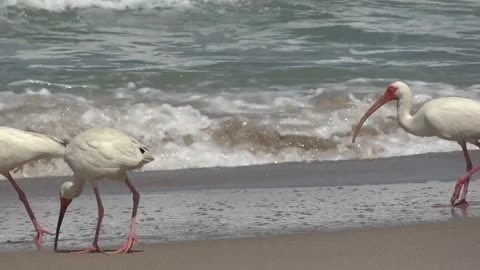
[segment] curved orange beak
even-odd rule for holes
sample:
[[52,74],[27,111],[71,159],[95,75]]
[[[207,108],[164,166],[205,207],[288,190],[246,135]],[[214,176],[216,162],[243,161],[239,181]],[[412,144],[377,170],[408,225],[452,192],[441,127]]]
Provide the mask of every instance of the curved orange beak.
[[390,101],[397,99],[395,95],[390,95],[386,93],[384,93],[366,112],[362,117],[357,125],[354,129],[354,131],[352,135],[352,143],[355,143],[355,140],[358,133],[363,124],[367,119],[367,118],[371,115],[382,106]]
[[54,251],[57,251],[57,246],[60,230],[63,219],[66,211],[70,203],[71,203],[72,199],[62,198],[60,198],[60,211],[58,220],[57,224],[55,240],[54,245]]

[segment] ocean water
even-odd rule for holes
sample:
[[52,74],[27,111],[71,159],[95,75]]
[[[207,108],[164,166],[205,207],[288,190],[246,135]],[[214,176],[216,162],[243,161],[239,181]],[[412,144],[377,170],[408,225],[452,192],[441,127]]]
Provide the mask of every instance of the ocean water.
[[[351,144],[351,129],[376,97],[393,81],[402,80],[410,85],[415,95],[415,108],[432,98],[453,95],[480,98],[480,3],[476,1],[412,1],[216,0],[0,0],[0,124],[69,138],[89,127],[108,126],[124,130],[148,145],[157,158],[145,170],[219,166],[236,166],[293,161],[360,159],[459,150],[455,143],[432,138],[418,138],[403,132],[396,123],[394,104],[377,112],[366,124],[356,144]],[[40,161],[15,173],[24,176],[71,174],[62,161]]]

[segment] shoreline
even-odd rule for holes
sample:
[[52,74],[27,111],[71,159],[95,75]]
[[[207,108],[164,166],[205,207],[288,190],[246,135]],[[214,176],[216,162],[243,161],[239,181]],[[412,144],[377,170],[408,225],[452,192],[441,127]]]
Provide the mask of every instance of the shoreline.
[[202,270],[229,269],[233,270],[240,269],[320,269],[382,269],[476,269],[480,263],[478,252],[480,237],[478,230],[480,218],[466,218],[443,223],[421,224],[384,228],[374,228],[350,230],[335,232],[321,232],[242,239],[207,240],[134,246],[134,252],[126,255],[107,256],[103,254],[73,255],[46,250],[31,252],[0,252],[1,270],[20,269],[27,269],[33,265],[38,269],[63,269],[67,266],[71,269],[131,269],[135,267],[150,269],[195,269]]
[[[144,193],[141,197],[137,221],[137,234],[143,243],[153,243],[230,238],[234,239],[270,235],[284,235],[307,232],[348,230],[354,228],[374,228],[423,223],[443,222],[462,217],[480,217],[480,197],[477,186],[472,185],[470,197],[471,206],[466,210],[453,208],[447,203],[453,183],[447,182],[427,182],[423,183],[391,184],[330,187],[217,189],[163,191]],[[89,244],[93,236],[97,213],[95,198],[90,194],[86,194],[74,200],[65,217],[60,240],[60,247],[71,247]],[[9,218],[0,220],[0,227],[3,233],[0,237],[0,249],[35,250],[31,238],[34,233],[22,205],[16,200],[3,200],[0,215]],[[101,196],[105,207],[105,215],[100,240],[103,245],[119,245],[127,234],[132,202],[130,194],[105,194]],[[31,204],[39,220],[44,227],[51,230],[55,229],[59,206],[58,197],[30,197]],[[53,237],[45,237],[44,242],[45,247],[52,247]]]
[[[480,188],[475,180],[470,186],[469,201],[473,203],[465,212],[449,207],[449,200],[456,178],[463,173],[464,167],[461,151],[384,159],[260,165],[247,167],[194,169],[133,173],[131,179],[141,195],[139,211],[137,219],[138,235],[144,244],[196,240],[250,237],[260,235],[285,235],[294,233],[332,231],[373,227],[377,228],[410,224],[442,222],[464,216],[480,218]],[[0,216],[9,217],[0,220],[0,250],[35,250],[31,240],[33,229],[22,205],[7,181],[0,181]],[[126,233],[132,205],[131,195],[125,185],[111,181],[102,181],[99,188],[105,208],[105,216],[100,239],[103,244],[115,246],[121,242]],[[82,195],[73,201],[65,218],[60,245],[65,247],[89,244],[93,235],[97,212],[96,202],[91,188],[87,185]],[[54,230],[59,209],[58,188],[66,177],[19,180],[41,225],[47,229]],[[47,248],[52,245],[53,239],[46,236],[44,243]],[[480,151],[472,151],[473,161],[478,160]]]
[[[407,156],[353,160],[332,160],[305,162],[294,162],[233,167],[219,167],[193,168],[170,170],[157,170],[137,172],[132,172],[130,177],[135,186],[146,187],[142,192],[150,192],[180,190],[215,189],[248,188],[297,187],[326,187],[377,184],[412,183],[423,183],[429,181],[438,181],[443,182],[456,180],[465,173],[465,164],[461,150],[452,152],[430,153]],[[50,196],[58,193],[58,188],[65,180],[71,180],[72,176],[55,176],[51,177],[32,177],[15,179],[29,196]],[[106,180],[100,183],[106,187],[104,192],[112,194],[126,193],[124,187],[115,182]],[[11,195],[8,181],[0,181],[0,198]],[[471,150],[470,155],[474,164],[480,164],[480,150]]]

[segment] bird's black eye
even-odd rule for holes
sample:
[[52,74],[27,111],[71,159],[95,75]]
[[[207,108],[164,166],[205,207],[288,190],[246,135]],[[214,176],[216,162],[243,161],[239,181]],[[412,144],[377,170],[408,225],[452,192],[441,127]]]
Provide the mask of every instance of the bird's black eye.
[[396,90],[396,87],[392,86],[389,86],[387,89],[387,93],[390,94],[394,94]]
[[141,148],[139,148],[141,153],[143,153],[141,154],[145,153],[145,149]]

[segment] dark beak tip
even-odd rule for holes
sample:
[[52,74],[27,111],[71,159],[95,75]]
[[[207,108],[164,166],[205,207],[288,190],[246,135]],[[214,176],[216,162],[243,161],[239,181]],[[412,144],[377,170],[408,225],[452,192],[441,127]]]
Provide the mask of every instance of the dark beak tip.
[[61,205],[58,219],[56,231],[54,246],[54,251],[55,251],[59,250],[57,249],[60,231],[61,226],[63,221],[64,216],[67,209],[72,200],[72,199],[61,198]]

